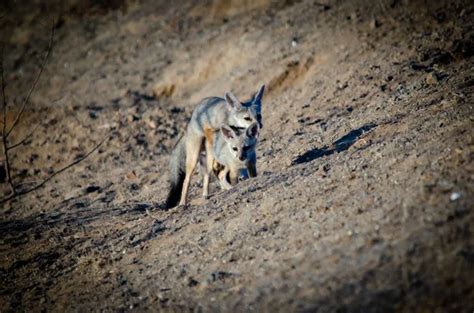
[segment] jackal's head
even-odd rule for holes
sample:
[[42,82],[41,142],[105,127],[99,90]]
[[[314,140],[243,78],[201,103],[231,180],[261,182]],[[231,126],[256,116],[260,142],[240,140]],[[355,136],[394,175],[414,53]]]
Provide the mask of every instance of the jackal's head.
[[252,123],[257,122],[260,129],[263,126],[262,121],[261,109],[262,99],[264,91],[265,86],[263,84],[259,90],[252,99],[246,102],[240,102],[231,92],[225,93],[225,99],[228,105],[229,110],[231,110],[231,114],[229,116],[229,125],[239,128],[248,128]]
[[221,126],[220,130],[231,152],[232,156],[241,161],[244,161],[248,159],[249,155],[255,148],[257,141],[257,137],[259,129],[257,122],[254,122],[247,128],[241,132],[237,132],[237,131],[226,125]]

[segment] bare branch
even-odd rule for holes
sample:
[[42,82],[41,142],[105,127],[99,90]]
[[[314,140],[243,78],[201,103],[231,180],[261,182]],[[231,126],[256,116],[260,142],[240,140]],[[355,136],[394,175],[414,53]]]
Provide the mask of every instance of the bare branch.
[[[11,150],[21,145],[27,141],[28,139],[32,137],[32,136],[41,125],[41,119],[35,126],[32,131],[21,140],[13,145],[7,146],[7,150]],[[48,107],[46,112],[46,116],[49,112],[51,107]]]
[[37,123],[31,132],[27,135],[21,140],[13,145],[7,146],[7,150],[11,150],[21,145],[27,141],[28,139],[32,137],[32,136],[40,125],[41,125],[41,123]]
[[3,203],[7,201],[15,198],[18,196],[26,194],[39,189],[45,185],[46,183],[59,174],[63,172],[87,158],[93,153],[109,138],[110,138],[110,135],[108,135],[100,141],[97,145],[93,147],[90,151],[80,158],[72,162],[58,170],[54,172],[46,178],[40,183],[33,187],[29,189],[21,191],[19,191],[11,195],[4,198],[0,199],[0,203]]
[[31,95],[35,89],[38,82],[43,72],[50,54],[52,50],[54,37],[54,20],[53,20],[51,29],[51,33],[50,40],[49,42],[47,51],[42,63],[39,71],[26,97],[23,102],[22,106],[13,123],[9,130],[7,131],[6,135],[7,139],[8,137],[11,132],[15,127],[19,121],[28,103],[31,96]]
[[2,94],[3,114],[3,131],[2,135],[5,135],[6,121],[7,101],[6,96],[5,90],[4,71],[3,63],[4,59],[3,52],[3,45],[2,45],[0,53],[0,68],[1,84]]
[[5,159],[5,169],[7,176],[7,180],[11,190],[11,195],[14,196],[16,195],[16,190],[12,180],[11,174],[11,170],[8,152],[7,141],[6,126],[7,106],[7,102],[5,90],[4,69],[4,65],[3,44],[0,53],[0,66],[1,86],[3,102],[2,101],[3,107],[3,114],[2,137],[2,142],[4,151]]

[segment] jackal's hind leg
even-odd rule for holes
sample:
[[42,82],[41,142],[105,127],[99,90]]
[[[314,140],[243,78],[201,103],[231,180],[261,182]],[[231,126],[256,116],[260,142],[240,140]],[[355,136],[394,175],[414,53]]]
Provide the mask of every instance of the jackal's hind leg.
[[202,148],[203,138],[197,135],[188,135],[185,141],[186,153],[186,164],[185,169],[186,167],[185,178],[183,184],[183,188],[179,205],[187,205],[187,198],[191,177],[194,171],[200,155]]

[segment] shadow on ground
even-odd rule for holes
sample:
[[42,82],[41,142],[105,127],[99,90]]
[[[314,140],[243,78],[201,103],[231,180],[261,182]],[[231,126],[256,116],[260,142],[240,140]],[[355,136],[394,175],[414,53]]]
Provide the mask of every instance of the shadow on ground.
[[350,147],[366,132],[371,130],[378,125],[374,123],[369,123],[357,129],[351,131],[334,142],[330,147],[326,146],[322,148],[315,148],[307,151],[296,158],[292,161],[292,165],[303,164],[325,156],[331,155],[336,152],[341,152],[346,150]]

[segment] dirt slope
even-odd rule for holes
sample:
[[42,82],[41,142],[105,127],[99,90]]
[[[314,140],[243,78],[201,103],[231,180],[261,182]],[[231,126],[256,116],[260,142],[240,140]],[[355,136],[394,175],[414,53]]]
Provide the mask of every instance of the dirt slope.
[[[470,312],[474,309],[473,164],[473,37],[474,5],[468,1],[413,2],[409,1],[179,1],[170,7],[167,1],[70,2],[67,6],[4,3],[0,22],[2,38],[9,38],[4,51],[8,101],[17,109],[31,84],[46,47],[49,35],[47,15],[64,12],[56,26],[54,50],[21,125],[15,130],[12,144],[28,133],[37,121],[41,124],[30,140],[12,152],[13,174],[22,189],[83,154],[108,134],[111,138],[94,154],[37,191],[3,204],[0,213],[0,307],[2,312],[25,311],[129,311],[262,312]],[[197,100],[231,90],[243,99],[251,96],[262,82],[268,86],[263,105],[264,127],[258,149],[259,176],[222,193],[214,185],[212,197],[206,201],[199,198],[201,188],[195,177],[190,207],[164,211],[159,208],[166,195],[168,154],[185,126]],[[8,185],[1,184],[2,194],[8,193]],[[11,111],[7,117],[10,124],[15,115]]]

